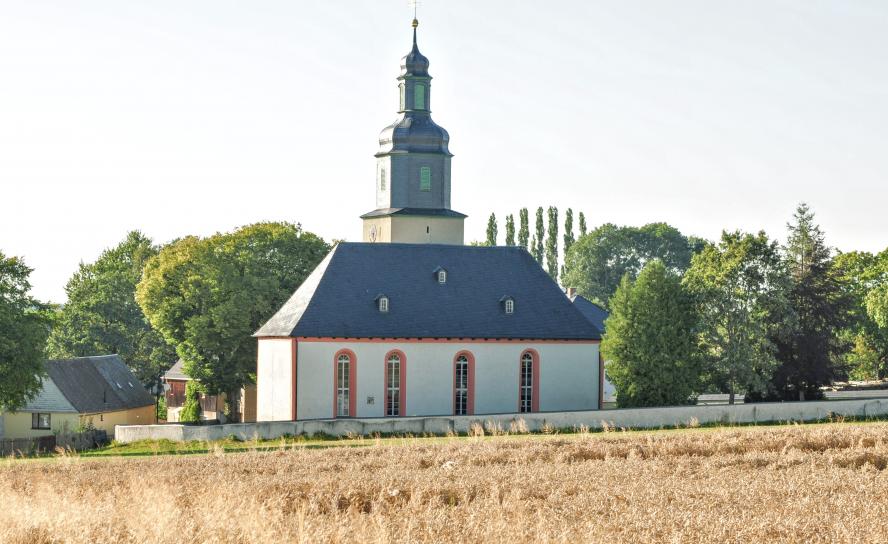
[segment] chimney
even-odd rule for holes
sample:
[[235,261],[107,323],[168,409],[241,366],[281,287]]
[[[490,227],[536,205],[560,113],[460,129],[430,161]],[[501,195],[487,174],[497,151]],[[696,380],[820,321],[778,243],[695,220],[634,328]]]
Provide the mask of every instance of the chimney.
[[571,300],[575,297],[576,293],[576,288],[572,287],[568,287],[566,290],[566,296]]

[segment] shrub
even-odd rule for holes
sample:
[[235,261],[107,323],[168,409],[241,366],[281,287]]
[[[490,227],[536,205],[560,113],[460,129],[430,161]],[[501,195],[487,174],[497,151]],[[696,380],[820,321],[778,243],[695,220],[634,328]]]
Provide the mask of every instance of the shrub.
[[201,410],[199,400],[199,396],[202,390],[200,384],[193,380],[186,383],[186,395],[179,419],[180,422],[200,422]]

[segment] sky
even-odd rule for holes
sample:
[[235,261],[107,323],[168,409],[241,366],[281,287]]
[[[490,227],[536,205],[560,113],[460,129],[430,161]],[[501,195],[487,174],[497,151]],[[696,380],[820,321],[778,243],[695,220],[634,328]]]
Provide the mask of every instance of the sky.
[[[809,202],[831,245],[841,250],[883,251],[888,242],[888,3],[880,0],[748,0],[600,1],[426,0],[419,5],[419,46],[431,62],[433,116],[451,135],[453,208],[467,214],[466,241],[483,239],[488,215],[497,213],[502,234],[505,214],[550,205],[584,212],[590,225],[668,222],[685,233],[716,240],[722,230],[765,231],[780,240],[798,202]],[[91,262],[136,228],[160,243],[190,234],[207,235],[260,221],[290,221],[327,239],[361,240],[361,214],[374,209],[375,158],[379,132],[396,118],[399,60],[410,50],[412,10],[406,0],[292,1],[0,1],[0,253],[22,256],[33,271],[33,294],[44,301],[65,302],[64,286],[80,262]]]

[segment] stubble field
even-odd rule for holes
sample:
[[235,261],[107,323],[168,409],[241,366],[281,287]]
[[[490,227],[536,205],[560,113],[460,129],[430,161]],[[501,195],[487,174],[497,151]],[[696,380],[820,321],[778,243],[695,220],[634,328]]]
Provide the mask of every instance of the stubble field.
[[647,434],[621,433],[543,437],[462,438],[431,442],[419,439],[361,447],[319,449],[291,445],[269,452],[88,460],[69,456],[49,461],[0,462],[0,543],[166,542],[601,542],[888,542],[888,424],[777,427]]

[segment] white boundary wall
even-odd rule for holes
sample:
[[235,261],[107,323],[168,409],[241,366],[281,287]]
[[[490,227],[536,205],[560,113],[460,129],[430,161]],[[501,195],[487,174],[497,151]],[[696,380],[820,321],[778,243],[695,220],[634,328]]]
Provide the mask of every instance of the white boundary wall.
[[623,409],[617,410],[464,416],[341,419],[247,423],[204,426],[164,425],[116,426],[115,440],[124,443],[147,439],[168,439],[174,441],[215,440],[233,436],[243,440],[258,439],[274,439],[286,434],[292,435],[324,433],[331,436],[370,435],[375,433],[412,434],[445,434],[449,432],[466,433],[474,423],[508,430],[514,421],[523,420],[528,431],[538,431],[546,427],[565,429],[585,426],[595,430],[606,425],[617,428],[652,428],[685,426],[693,422],[701,424],[714,423],[728,424],[818,420],[830,417],[871,417],[888,415],[888,398],[863,400],[769,403],[734,405]]

